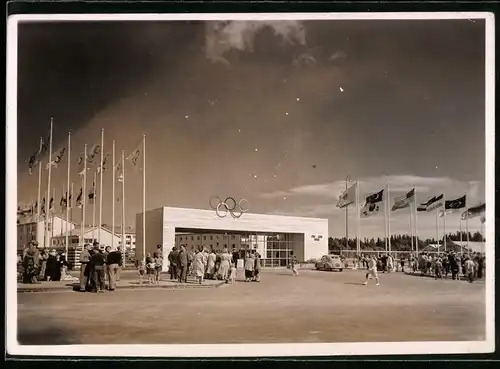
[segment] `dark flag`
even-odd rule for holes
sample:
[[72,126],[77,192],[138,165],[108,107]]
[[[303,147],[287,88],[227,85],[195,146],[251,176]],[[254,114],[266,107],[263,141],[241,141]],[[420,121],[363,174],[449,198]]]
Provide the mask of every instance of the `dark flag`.
[[452,210],[459,209],[466,207],[466,195],[454,200],[445,201],[445,210],[452,209]]
[[78,208],[82,208],[82,200],[83,192],[83,188],[81,188],[80,192],[76,200],[76,203]]
[[379,192],[371,195],[366,198],[366,203],[369,203],[374,204],[382,201],[383,199],[383,194],[384,190],[382,190]]

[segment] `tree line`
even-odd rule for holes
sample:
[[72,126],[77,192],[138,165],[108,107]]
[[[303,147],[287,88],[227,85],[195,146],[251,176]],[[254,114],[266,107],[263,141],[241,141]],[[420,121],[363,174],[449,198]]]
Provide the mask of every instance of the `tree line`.
[[[356,250],[356,239],[349,238],[346,242],[346,237],[338,238],[329,237],[328,242],[328,246],[329,252],[344,250]],[[396,235],[391,235],[391,249],[394,251],[412,251],[412,239],[411,235],[403,234]],[[378,238],[365,238],[360,240],[360,249],[377,250],[385,250],[385,242],[384,238],[376,237]],[[418,248],[421,249],[431,244],[443,244],[444,237],[439,240],[439,242],[434,238],[429,238],[423,239],[419,237],[418,240]],[[485,242],[485,239],[480,232],[469,233],[469,242]],[[460,241],[460,232],[448,233],[446,236],[447,242],[452,241]],[[467,233],[462,231],[462,241],[467,241]],[[415,236],[413,242],[416,243]]]

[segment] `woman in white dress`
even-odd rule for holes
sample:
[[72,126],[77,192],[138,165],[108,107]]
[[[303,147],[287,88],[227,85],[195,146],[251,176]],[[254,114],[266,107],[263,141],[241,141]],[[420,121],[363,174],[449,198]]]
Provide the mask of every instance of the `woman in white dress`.
[[205,270],[205,265],[204,260],[203,249],[200,245],[194,257],[193,264],[193,271],[195,275],[196,281],[200,284],[201,284],[204,276]]
[[216,254],[212,251],[214,250],[210,250],[207,261],[207,266],[206,270],[207,278],[209,279],[213,279],[214,277],[215,272]]
[[229,272],[230,264],[232,257],[231,253],[230,255],[227,248],[226,247],[221,255],[221,257],[220,268],[219,273],[224,281],[227,281]]

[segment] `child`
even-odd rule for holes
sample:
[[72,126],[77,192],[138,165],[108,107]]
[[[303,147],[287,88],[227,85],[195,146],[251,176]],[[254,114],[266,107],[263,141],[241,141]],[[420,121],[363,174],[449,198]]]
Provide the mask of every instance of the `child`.
[[232,261],[231,266],[228,281],[229,284],[233,284],[235,280],[237,271],[236,266],[237,265],[233,262]]
[[148,277],[148,282],[149,284],[153,284],[154,283],[155,275],[155,265],[154,261],[150,261],[146,266]]
[[146,272],[146,270],[145,265],[143,261],[139,261],[138,264],[138,272],[140,279],[140,283],[138,284],[142,285],[144,276]]
[[160,281],[160,277],[162,268],[163,260],[160,253],[159,252],[155,252],[155,256],[154,261],[155,265],[154,274],[154,282],[158,285]]

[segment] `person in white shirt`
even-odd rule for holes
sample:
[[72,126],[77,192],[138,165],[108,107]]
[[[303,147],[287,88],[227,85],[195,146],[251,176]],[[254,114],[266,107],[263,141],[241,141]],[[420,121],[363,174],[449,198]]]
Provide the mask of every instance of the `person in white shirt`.
[[364,283],[364,285],[368,285],[368,280],[372,278],[372,277],[376,280],[376,284],[378,287],[379,283],[379,279],[377,269],[377,262],[374,255],[368,262],[368,271],[366,274],[366,279]]

